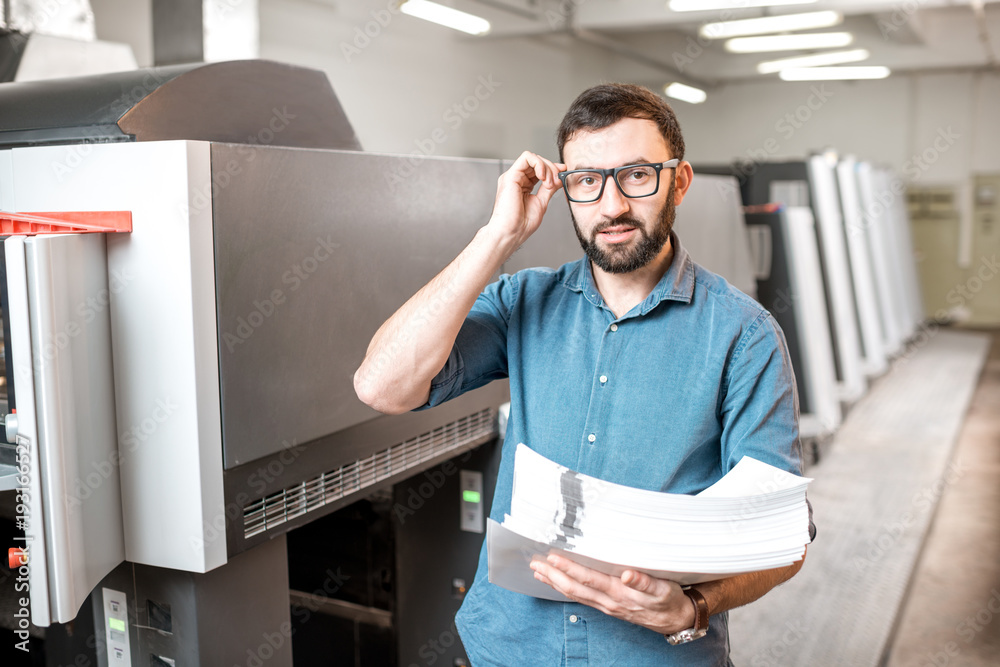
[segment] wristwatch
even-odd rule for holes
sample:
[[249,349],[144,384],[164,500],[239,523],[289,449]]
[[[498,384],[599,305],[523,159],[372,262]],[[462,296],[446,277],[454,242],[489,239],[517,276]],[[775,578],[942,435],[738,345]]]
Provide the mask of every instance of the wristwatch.
[[677,645],[687,643],[703,637],[707,634],[709,626],[709,612],[707,602],[702,594],[696,589],[691,587],[682,589],[684,593],[693,603],[695,607],[695,618],[693,627],[671,634],[665,634],[664,636],[671,645]]

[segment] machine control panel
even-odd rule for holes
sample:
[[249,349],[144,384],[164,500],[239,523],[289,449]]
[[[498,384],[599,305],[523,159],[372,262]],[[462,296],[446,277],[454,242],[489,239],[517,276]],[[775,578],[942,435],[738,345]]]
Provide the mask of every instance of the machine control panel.
[[460,528],[464,531],[478,533],[484,533],[483,501],[482,497],[483,489],[483,476],[480,471],[460,470],[460,489],[461,497],[460,501],[461,511]]
[[104,608],[106,641],[109,667],[131,667],[132,663],[131,658],[128,622],[127,599],[125,593],[105,588],[102,589]]

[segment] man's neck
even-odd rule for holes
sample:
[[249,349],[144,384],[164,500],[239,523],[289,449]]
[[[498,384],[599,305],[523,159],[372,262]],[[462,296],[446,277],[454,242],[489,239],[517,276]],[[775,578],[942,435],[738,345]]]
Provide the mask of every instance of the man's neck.
[[591,267],[597,289],[608,306],[616,317],[620,317],[647,298],[669,268],[675,255],[670,238],[655,259],[645,266],[635,271],[622,274],[608,273],[591,262]]

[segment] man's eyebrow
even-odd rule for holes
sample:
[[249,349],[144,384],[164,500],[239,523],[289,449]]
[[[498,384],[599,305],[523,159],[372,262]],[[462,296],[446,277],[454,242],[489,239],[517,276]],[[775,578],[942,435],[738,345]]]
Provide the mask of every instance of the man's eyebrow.
[[[639,164],[647,164],[653,162],[641,156],[631,160],[630,160],[619,166],[629,166]],[[569,170],[598,170],[599,168],[591,166],[579,166]]]

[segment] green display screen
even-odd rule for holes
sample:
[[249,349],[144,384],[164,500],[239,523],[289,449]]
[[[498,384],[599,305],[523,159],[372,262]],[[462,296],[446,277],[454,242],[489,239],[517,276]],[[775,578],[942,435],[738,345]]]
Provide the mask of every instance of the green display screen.
[[481,502],[481,496],[480,492],[472,490],[463,490],[463,501],[477,504]]
[[124,632],[126,629],[126,625],[124,621],[120,619],[110,618],[108,620],[110,628],[117,631]]

